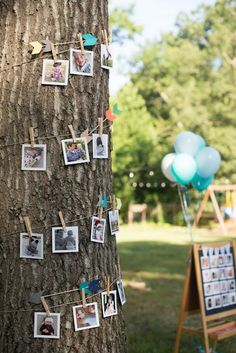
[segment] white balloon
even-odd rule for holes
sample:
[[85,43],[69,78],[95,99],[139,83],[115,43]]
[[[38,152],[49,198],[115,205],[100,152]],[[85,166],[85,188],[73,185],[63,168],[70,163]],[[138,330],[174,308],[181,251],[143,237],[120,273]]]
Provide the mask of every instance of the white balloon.
[[172,164],[176,157],[176,153],[168,153],[163,159],[161,163],[161,169],[164,175],[165,175],[167,179],[173,182],[176,182],[176,178],[173,175],[171,169]]

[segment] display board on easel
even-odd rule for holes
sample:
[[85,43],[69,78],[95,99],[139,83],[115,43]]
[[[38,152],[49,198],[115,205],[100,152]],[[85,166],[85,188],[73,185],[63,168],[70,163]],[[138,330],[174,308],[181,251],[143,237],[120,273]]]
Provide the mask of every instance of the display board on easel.
[[[178,353],[179,349],[181,336],[183,332],[190,334],[196,334],[204,337],[205,349],[206,353],[210,353],[210,341],[212,341],[212,351],[214,353],[217,341],[232,336],[236,335],[236,322],[232,321],[222,322],[223,319],[236,314],[236,273],[235,269],[236,249],[236,242],[230,242],[228,243],[196,244],[192,246],[182,300],[175,346],[174,353]],[[201,314],[201,322],[202,326],[197,328],[187,327],[184,322],[187,316],[193,315],[200,312]]]

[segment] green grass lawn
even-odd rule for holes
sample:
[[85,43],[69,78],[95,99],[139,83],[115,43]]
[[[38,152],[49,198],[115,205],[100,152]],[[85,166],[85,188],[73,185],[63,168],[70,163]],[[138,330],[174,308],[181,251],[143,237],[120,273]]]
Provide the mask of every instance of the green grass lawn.
[[[178,316],[182,294],[186,270],[186,264],[190,242],[188,233],[186,228],[166,226],[160,227],[156,225],[135,225],[133,226],[123,226],[120,233],[117,236],[120,259],[124,282],[126,286],[127,303],[123,307],[127,325],[129,346],[128,353],[172,353],[177,326]],[[180,353],[198,353],[198,347],[203,344],[200,338],[188,335],[182,337]],[[207,232],[203,230],[196,230],[194,234],[195,241],[199,242],[220,241],[224,241],[231,237],[225,237]],[[217,349],[217,353],[236,353],[236,339],[230,338],[218,343]],[[128,285],[133,282],[145,282],[148,290],[135,290]]]

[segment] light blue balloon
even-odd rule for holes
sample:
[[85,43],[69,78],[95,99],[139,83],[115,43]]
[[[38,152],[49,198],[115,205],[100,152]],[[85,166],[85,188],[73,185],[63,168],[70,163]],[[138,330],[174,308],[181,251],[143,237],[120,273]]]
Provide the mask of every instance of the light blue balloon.
[[195,156],[197,153],[199,149],[199,137],[195,134],[189,131],[184,131],[177,135],[177,136],[174,142],[174,147],[177,154],[182,153],[186,153],[192,156]]
[[199,143],[199,149],[200,149],[206,146],[206,143],[203,137],[199,135],[195,135],[198,137]]
[[203,178],[208,178],[215,174],[219,168],[221,162],[221,158],[219,153],[215,148],[209,147],[203,147],[198,153],[196,157],[197,167],[197,174]]
[[195,174],[197,170],[197,166],[196,162],[192,156],[188,154],[184,153],[179,153],[181,154],[178,154],[173,162],[171,169],[174,176],[179,183],[185,185],[189,183],[191,181]]
[[196,173],[192,181],[192,185],[196,190],[201,191],[202,191],[208,188],[208,187],[212,182],[214,178],[214,176],[210,176],[209,178],[203,178]]

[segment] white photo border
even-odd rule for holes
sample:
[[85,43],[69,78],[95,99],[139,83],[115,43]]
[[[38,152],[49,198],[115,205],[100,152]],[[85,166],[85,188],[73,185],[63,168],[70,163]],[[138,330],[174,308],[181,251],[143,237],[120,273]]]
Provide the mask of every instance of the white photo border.
[[75,231],[76,236],[75,238],[76,246],[75,250],[56,250],[55,245],[55,239],[56,241],[55,232],[58,230],[63,230],[63,227],[52,227],[52,253],[72,253],[79,252],[79,231],[78,226],[70,226],[65,228],[67,228],[67,231],[72,230],[73,232]]
[[70,48],[70,73],[71,75],[88,76],[92,77],[93,75],[94,58],[94,54],[93,51],[89,51],[85,50],[85,54],[89,54],[91,55],[90,60],[91,69],[89,73],[83,72],[74,71],[72,65],[73,56],[73,52],[77,52],[81,53],[81,51],[80,49]]
[[95,306],[96,320],[97,324],[93,326],[84,327],[80,328],[77,327],[76,313],[76,309],[79,308],[83,308],[83,305],[79,305],[75,306],[72,307],[73,311],[73,313],[74,327],[75,331],[80,331],[95,328],[100,326],[98,311],[98,306],[97,302],[92,302],[94,303],[90,303],[86,304],[86,307],[93,305]]
[[33,147],[29,144],[22,144],[22,148],[21,165],[21,170],[26,171],[46,171],[47,149],[47,145],[45,144],[35,144],[34,148],[43,148],[43,153],[44,157],[43,162],[43,167],[39,168],[35,168],[31,167],[32,168],[27,168],[24,166],[24,162],[25,158],[24,159],[25,148],[31,148]]
[[93,242],[100,243],[104,243],[105,239],[106,222],[106,220],[105,218],[103,218],[99,221],[102,221],[104,225],[103,226],[103,239],[102,241],[93,239],[92,235],[93,233],[95,221],[99,220],[99,217],[97,217],[93,216],[92,218],[92,222],[91,231],[90,240]]
[[54,60],[50,59],[44,59],[43,62],[42,79],[42,84],[45,85],[62,86],[66,86],[68,85],[69,69],[69,60],[57,60],[57,62],[65,63],[66,64],[65,75],[65,81],[64,83],[56,82],[48,82],[45,78],[45,66],[50,63],[53,64],[54,62]]
[[44,259],[44,247],[43,234],[33,233],[32,232],[32,237],[40,237],[41,241],[41,246],[40,250],[41,256],[26,256],[24,255],[22,250],[23,246],[23,237],[28,237],[30,240],[28,233],[20,233],[20,258],[27,258],[31,259],[40,260]]
[[73,143],[73,139],[66,139],[61,141],[63,153],[64,161],[65,165],[70,165],[81,164],[90,162],[90,158],[89,155],[87,139],[84,137],[79,137],[75,140],[78,141],[82,140],[84,143],[85,148],[86,158],[85,160],[77,161],[68,162],[66,152],[65,144],[68,143]]
[[113,314],[107,315],[105,313],[105,305],[104,300],[106,296],[107,298],[107,292],[102,292],[101,294],[102,304],[102,308],[103,316],[104,318],[114,316],[118,314],[117,303],[117,291],[115,290],[112,291],[111,290],[109,294],[113,294],[115,299],[115,304],[114,302],[115,308],[115,312]]
[[50,336],[52,335],[41,335],[37,334],[37,330],[38,328],[37,323],[38,325],[37,318],[40,316],[48,317],[47,313],[45,312],[35,312],[34,315],[34,338],[52,339],[59,339],[60,337],[60,313],[51,313],[50,317],[57,317],[57,324],[56,331],[56,335]]

